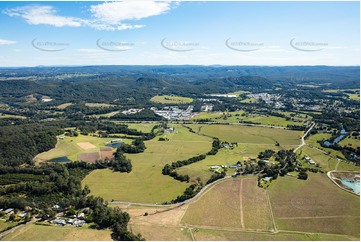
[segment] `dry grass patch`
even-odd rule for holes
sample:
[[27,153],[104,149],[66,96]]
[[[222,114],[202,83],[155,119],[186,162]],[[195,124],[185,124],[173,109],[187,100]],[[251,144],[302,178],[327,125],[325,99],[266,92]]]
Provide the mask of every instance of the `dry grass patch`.
[[81,142],[79,143],[76,144],[82,149],[85,150],[96,148],[96,146],[88,142]]
[[243,221],[242,210],[240,200],[240,192],[242,179],[231,179],[220,183],[213,187],[200,198],[191,204],[190,205],[181,222],[183,224],[198,225],[213,226],[243,228]]
[[141,233],[143,238],[144,238],[149,241],[191,241],[192,239],[188,229],[181,227],[171,227],[152,225],[130,225],[131,231],[136,234]]
[[46,226],[31,224],[27,225],[11,233],[1,239],[7,241],[11,240],[18,241],[80,241],[110,241],[111,239],[110,233],[111,234],[110,230],[97,230],[85,228],[77,228],[68,226],[64,227],[54,226]]
[[312,234],[290,233],[285,233],[283,232],[275,234],[269,233],[245,232],[237,231],[224,231],[220,230],[198,229],[198,228],[193,230],[193,234],[196,240],[207,241],[301,241],[316,240],[331,241],[335,241],[340,240],[338,241],[351,240],[345,236],[334,235],[320,234]]
[[242,179],[242,199],[243,213],[245,228],[250,229],[256,229],[269,230],[272,228],[272,224],[268,202],[266,190],[258,187],[257,184],[257,179]]
[[79,154],[78,156],[78,160],[81,161],[87,162],[90,163],[95,163],[98,159],[99,161],[100,157],[99,152],[93,152],[91,153],[87,153]]
[[317,174],[309,173],[309,179],[305,181],[297,179],[293,177],[280,177],[274,181],[270,188],[269,193],[274,214],[276,220],[277,228],[282,229],[301,231],[308,232],[333,233],[346,234],[359,237],[360,225],[359,221],[360,209],[360,200],[358,196],[349,193],[340,189],[324,174]]

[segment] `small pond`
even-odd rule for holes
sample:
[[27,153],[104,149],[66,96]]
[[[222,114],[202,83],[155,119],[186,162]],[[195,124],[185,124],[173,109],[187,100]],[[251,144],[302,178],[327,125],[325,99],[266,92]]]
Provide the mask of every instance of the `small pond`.
[[355,193],[360,194],[360,182],[358,181],[350,181],[350,179],[340,179],[342,184],[347,187],[351,188]]
[[49,160],[47,161],[49,162],[71,162],[71,160],[70,160],[65,156],[61,156],[63,157],[59,157]]
[[116,149],[116,148],[120,147],[123,143],[124,142],[121,142],[117,143],[112,143],[106,144],[106,146],[111,147]]

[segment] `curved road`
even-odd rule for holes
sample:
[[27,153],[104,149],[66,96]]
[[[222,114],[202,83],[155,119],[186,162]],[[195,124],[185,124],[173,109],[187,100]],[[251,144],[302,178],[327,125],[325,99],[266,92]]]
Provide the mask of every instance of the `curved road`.
[[312,129],[314,128],[315,124],[313,121],[311,126],[305,133],[302,137],[301,140],[301,144],[294,150],[295,154],[297,150],[306,144],[304,138],[305,140],[305,138]]

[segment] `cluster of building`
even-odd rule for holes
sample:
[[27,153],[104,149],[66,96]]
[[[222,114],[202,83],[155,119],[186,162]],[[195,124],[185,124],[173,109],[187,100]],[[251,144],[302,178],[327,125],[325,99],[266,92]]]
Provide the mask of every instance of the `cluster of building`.
[[135,114],[142,111],[144,108],[140,109],[138,109],[132,108],[134,109],[130,109],[123,111],[122,110],[122,114],[128,115],[131,114]]
[[194,115],[192,112],[194,107],[191,105],[186,109],[187,110],[181,109],[177,106],[167,106],[159,110],[156,107],[152,107],[151,110],[158,115],[162,116],[169,120],[188,120]]
[[280,106],[284,104],[280,102],[281,95],[276,94],[262,93],[258,93],[256,94],[248,94],[247,97],[256,99],[264,101],[266,104],[270,104],[277,103],[277,106]]
[[306,160],[307,161],[312,165],[316,164],[316,162],[314,162],[311,158],[306,156],[305,158]]
[[67,224],[77,227],[81,227],[87,222],[83,219],[85,218],[85,214],[83,213],[79,213],[77,216],[73,215],[76,217],[66,220],[67,219],[62,219],[58,218],[51,221],[51,223],[61,226],[65,226]]

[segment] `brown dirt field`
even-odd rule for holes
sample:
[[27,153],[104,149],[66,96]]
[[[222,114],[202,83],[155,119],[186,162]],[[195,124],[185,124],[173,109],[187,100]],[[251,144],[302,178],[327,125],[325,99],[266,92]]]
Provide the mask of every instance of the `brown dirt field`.
[[112,151],[112,148],[110,147],[100,147],[100,151]]
[[335,241],[340,240],[338,241],[351,240],[345,236],[332,235],[316,234],[310,234],[288,233],[279,233],[275,234],[267,233],[255,233],[236,231],[223,231],[219,230],[199,229],[193,229],[193,234],[196,240],[205,241],[295,241],[312,240]]
[[96,146],[88,142],[80,142],[76,144],[82,149],[86,150],[96,148]]
[[333,233],[346,234],[359,237],[360,229],[360,198],[357,196],[342,190],[335,185],[325,174],[319,174],[309,173],[309,179],[305,181],[290,177],[280,177],[274,181],[269,190],[269,194],[273,211],[278,229],[285,230],[291,230],[311,232]]
[[110,159],[114,158],[113,157],[113,153],[115,152],[111,151],[102,151],[100,152],[101,156],[101,160],[102,158],[103,160],[107,158]]
[[243,179],[231,179],[213,187],[198,200],[190,205],[181,222],[183,224],[197,225],[214,226],[229,227],[242,228],[242,212],[240,206],[240,185]]
[[357,196],[344,191],[337,187],[331,180],[327,178],[326,174],[319,174],[309,173],[309,179],[305,181],[292,177],[280,177],[274,181],[269,190],[269,194],[271,201],[273,211],[276,217],[304,217],[327,216],[354,216],[360,214],[360,198]]
[[78,156],[78,160],[80,161],[84,161],[90,163],[95,163],[95,161],[100,159],[100,157],[99,152],[93,152],[91,153],[87,153],[79,154]]
[[283,230],[303,231],[318,233],[316,232],[323,233],[330,233],[337,234],[350,235],[355,237],[360,238],[360,217],[336,217],[334,218],[321,218],[299,219],[277,219],[276,222],[279,228]]
[[132,232],[136,234],[141,233],[143,237],[144,238],[149,241],[153,240],[158,241],[191,241],[192,239],[188,229],[180,227],[170,227],[151,225],[131,225],[130,227]]
[[253,179],[243,179],[242,192],[242,196],[243,204],[242,202],[243,210],[243,217],[246,230],[247,229],[258,229],[269,230],[273,227],[268,202],[266,190],[258,187],[257,184],[257,178]]
[[126,212],[128,212],[135,215],[141,213],[142,216],[146,211],[150,214],[147,216],[132,217],[132,222],[135,224],[146,224],[163,225],[174,226],[179,225],[180,222],[184,214],[188,208],[188,204],[180,207],[168,211],[160,212],[153,214],[151,214],[157,211],[157,209],[146,209],[148,208],[140,209],[130,209]]

